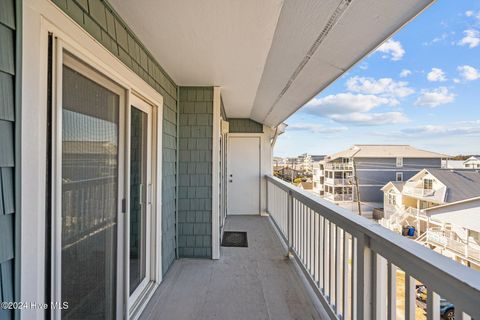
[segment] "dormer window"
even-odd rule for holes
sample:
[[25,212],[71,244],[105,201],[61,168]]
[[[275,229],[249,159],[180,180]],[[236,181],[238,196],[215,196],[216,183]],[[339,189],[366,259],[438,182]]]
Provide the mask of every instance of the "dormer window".
[[431,179],[424,179],[423,182],[423,186],[425,190],[432,190],[433,188],[433,180]]

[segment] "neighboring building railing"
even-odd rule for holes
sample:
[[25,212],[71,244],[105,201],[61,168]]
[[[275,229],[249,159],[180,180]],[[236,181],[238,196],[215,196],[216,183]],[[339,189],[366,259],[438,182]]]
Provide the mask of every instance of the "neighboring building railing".
[[434,228],[430,228],[426,233],[426,237],[425,241],[434,245],[442,247],[445,249],[450,251],[460,257],[467,260],[472,260],[477,263],[480,263],[480,246],[475,244],[471,244],[464,240],[459,237],[454,231],[450,230],[443,230],[440,228],[436,227]]
[[351,163],[325,163],[324,168],[330,170],[353,170],[353,164]]
[[427,197],[432,196],[435,194],[435,190],[431,189],[427,189],[415,187],[409,187],[405,186],[403,190],[404,193],[406,194],[415,196],[420,197]]
[[324,197],[330,200],[335,201],[353,201],[353,194],[341,194],[337,193],[333,194],[334,193],[325,192]]
[[322,304],[331,319],[397,319],[397,269],[405,271],[405,311],[398,318],[415,319],[416,298],[415,293],[416,279],[429,288],[426,311],[428,319],[440,319],[440,296],[453,303],[457,317],[463,312],[476,318],[480,315],[480,277],[477,272],[395,233],[370,220],[359,216],[271,176],[267,176],[267,210],[273,223],[289,249],[289,252],[296,260]]

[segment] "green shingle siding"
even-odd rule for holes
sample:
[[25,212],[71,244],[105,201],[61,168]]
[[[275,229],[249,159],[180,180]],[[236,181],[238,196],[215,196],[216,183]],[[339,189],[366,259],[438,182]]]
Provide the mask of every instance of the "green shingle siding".
[[[163,131],[162,172],[163,179],[162,186],[162,237],[163,271],[166,272],[175,258],[176,254],[175,232],[176,228],[175,222],[176,218],[176,180],[177,170],[176,166],[177,150],[176,142],[177,136],[177,86],[151,55],[107,2],[99,0],[52,0],[74,20],[133,71],[162,95],[164,99],[163,114]],[[2,109],[0,107],[0,116]]]
[[0,119],[5,120],[14,121],[14,97],[11,92],[14,92],[14,77],[11,75],[0,71]]
[[[0,0],[0,301],[14,301],[14,271],[13,267],[15,252],[15,227],[14,222],[16,217],[14,213],[15,209],[14,170],[15,160],[15,97],[16,93],[15,82],[16,67],[15,63],[16,31],[16,4],[14,0]],[[4,310],[0,309],[0,319],[13,319],[13,312],[10,310]]]
[[229,132],[232,133],[263,133],[263,125],[253,120],[244,118],[230,118],[232,119],[228,119],[229,123]]
[[0,3],[0,23],[3,24],[13,30],[15,29],[15,9],[14,0],[1,0]]
[[192,257],[211,258],[211,234],[212,196],[211,192],[212,178],[212,153],[213,87],[179,87],[179,94],[179,167],[178,172],[179,176],[178,187],[178,248],[180,257]]

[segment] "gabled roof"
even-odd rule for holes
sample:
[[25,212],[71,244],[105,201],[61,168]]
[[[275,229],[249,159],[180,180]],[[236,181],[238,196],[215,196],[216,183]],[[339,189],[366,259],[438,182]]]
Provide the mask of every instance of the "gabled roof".
[[388,145],[366,144],[357,144],[346,150],[334,154],[328,157],[331,160],[338,158],[394,158],[398,157],[409,158],[446,158],[450,157],[447,155],[415,148],[409,145]]
[[382,191],[386,191],[392,189],[390,188],[395,188],[400,192],[402,192],[403,188],[405,184],[405,182],[403,181],[389,181],[385,186],[381,188]]
[[447,190],[445,202],[448,203],[459,201],[480,196],[480,172],[476,170],[454,170],[444,169],[431,168],[425,169],[447,187]]

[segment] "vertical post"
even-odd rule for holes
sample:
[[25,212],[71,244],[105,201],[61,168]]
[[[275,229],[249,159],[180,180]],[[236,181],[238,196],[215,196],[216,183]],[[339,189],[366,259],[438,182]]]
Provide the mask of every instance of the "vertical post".
[[389,320],[394,320],[397,318],[396,315],[396,298],[397,288],[396,281],[397,269],[395,265],[394,265],[390,262],[388,262],[388,308],[387,313],[388,311],[387,318]]
[[416,301],[415,294],[415,279],[412,277],[406,272],[405,273],[405,320],[414,320],[415,318]]
[[293,195],[291,190],[288,191],[287,202],[287,241],[288,249],[287,256],[291,255],[292,250],[293,240],[292,242],[293,232]]
[[432,320],[440,319],[440,299],[439,295],[434,292],[432,291],[434,290],[428,290],[427,293],[427,319]]
[[356,315],[357,319],[362,320],[372,319],[374,315],[372,312],[372,293],[373,289],[372,266],[373,255],[368,245],[368,238],[364,235],[360,235],[357,237],[356,256],[356,275],[357,279],[356,284],[356,306],[357,310]]

